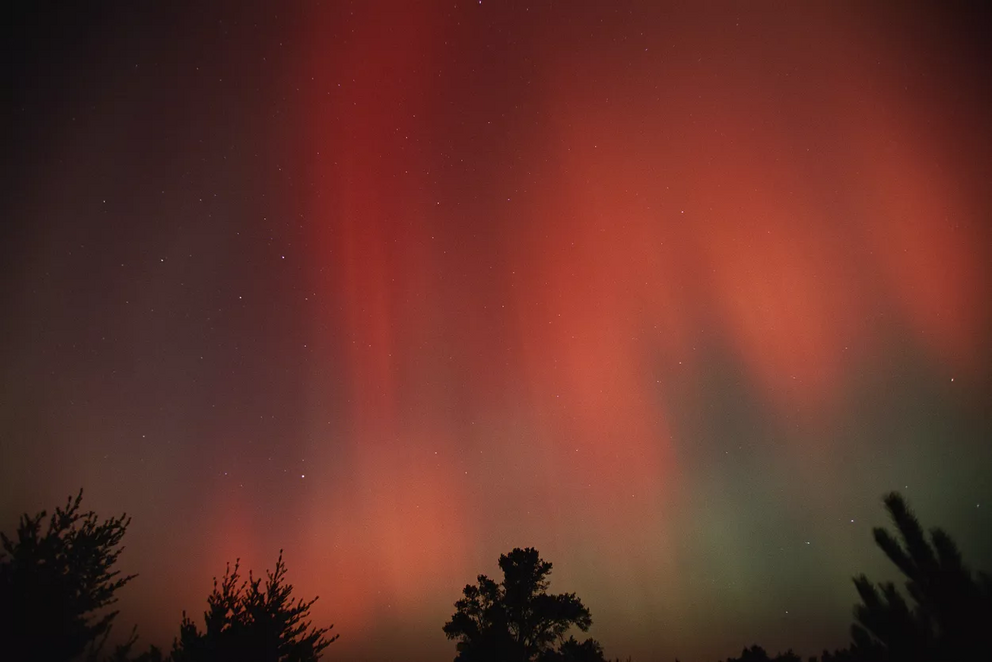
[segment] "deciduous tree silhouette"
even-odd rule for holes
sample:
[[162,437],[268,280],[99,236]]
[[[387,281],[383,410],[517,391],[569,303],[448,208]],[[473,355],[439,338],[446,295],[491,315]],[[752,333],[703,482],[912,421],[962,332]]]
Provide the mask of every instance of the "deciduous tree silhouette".
[[130,522],[126,514],[100,522],[95,512],[81,512],[82,489],[76,497],[68,499],[65,508],[57,508],[45,528],[42,524],[46,517],[44,510],[33,517],[22,515],[14,540],[1,533],[3,551],[0,555],[0,651],[12,660],[70,660],[81,656],[88,648],[93,657],[108,635],[117,611],[99,613],[117,601],[116,592],[133,579],[135,575],[122,576],[114,567],[123,548],[120,544]]
[[219,585],[215,577],[213,590],[208,599],[208,609],[205,613],[205,630],[201,633],[184,612],[179,638],[174,642],[172,657],[175,662],[311,662],[317,660],[324,649],[337,639],[337,634],[329,639],[324,636],[333,626],[314,629],[308,619],[310,609],[318,598],[306,602],[291,599],[293,586],[285,581],[286,569],[281,550],[274,571],[267,573],[263,590],[262,580],[249,574],[249,580],[241,581],[238,561],[232,569],[228,566]]
[[883,499],[898,532],[898,540],[883,528],[875,528],[873,532],[876,543],[906,577],[906,590],[911,602],[906,601],[892,582],[874,584],[864,574],[855,578],[854,582],[862,602],[855,607],[856,622],[852,627],[852,651],[858,659],[887,661],[992,660],[992,578],[979,572],[977,580],[963,563],[959,550],[949,535],[940,528],[931,529],[929,542],[917,519],[898,493],[892,492]]
[[573,625],[586,632],[592,623],[590,612],[574,594],[547,594],[552,564],[541,559],[536,549],[515,549],[501,556],[498,563],[504,575],[503,582],[497,583],[484,575],[478,575],[478,585],[467,585],[463,591],[464,597],[455,603],[456,612],[442,629],[449,639],[457,640],[457,660],[461,662],[560,661],[568,660],[598,662],[603,660],[602,649],[594,639],[580,643],[573,638],[565,640],[564,635]]
[[558,649],[545,651],[540,657],[541,662],[605,662],[602,646],[596,640],[589,638],[581,642],[571,636],[561,644]]

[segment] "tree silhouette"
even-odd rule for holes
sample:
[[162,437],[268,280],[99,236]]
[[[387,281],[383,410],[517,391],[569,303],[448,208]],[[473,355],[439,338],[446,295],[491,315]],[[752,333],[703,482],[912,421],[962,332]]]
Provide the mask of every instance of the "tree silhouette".
[[541,654],[540,658],[541,662],[605,662],[603,651],[601,646],[596,640],[589,638],[581,642],[570,636],[566,641],[562,642],[558,650],[548,650]]
[[114,649],[109,655],[104,658],[103,662],[163,662],[165,658],[161,650],[157,646],[151,645],[146,651],[136,655],[133,654],[133,649],[138,639],[137,632],[137,628],[135,625],[127,641],[121,644],[116,645]]
[[975,579],[963,562],[957,546],[948,534],[940,528],[931,529],[929,542],[917,519],[899,493],[893,492],[884,497],[884,503],[898,531],[899,540],[883,528],[875,528],[873,532],[876,543],[907,579],[906,590],[913,604],[906,601],[891,581],[875,585],[863,574],[853,580],[862,602],[854,608],[856,623],[852,626],[852,652],[861,660],[899,660],[907,662],[937,660],[965,660],[992,659],[992,579],[982,572]]
[[[863,662],[863,658],[856,652],[848,648],[838,649],[832,652],[825,649],[820,657],[819,662]],[[815,658],[811,658],[815,661]]]
[[332,627],[314,629],[308,619],[310,609],[318,598],[306,602],[291,599],[293,586],[285,582],[286,570],[281,551],[273,572],[266,572],[264,591],[261,578],[255,578],[250,572],[248,580],[241,581],[237,560],[233,569],[228,565],[223,579],[219,584],[215,577],[213,590],[208,599],[208,609],[205,613],[205,631],[201,633],[184,612],[179,638],[174,642],[172,656],[173,662],[310,662],[319,659],[321,652],[339,637],[324,638]]
[[[748,648],[743,648],[740,658],[728,658],[725,662],[802,662],[800,656],[795,653],[790,649],[784,653],[780,653],[773,657],[769,656],[767,652],[760,646],[755,644]],[[810,659],[815,661],[815,657]]]
[[565,640],[564,635],[573,625],[586,632],[592,623],[590,612],[574,594],[547,594],[552,564],[541,559],[536,549],[515,549],[508,554],[501,555],[498,562],[505,578],[499,584],[484,575],[478,575],[478,585],[467,585],[463,591],[464,597],[455,603],[456,612],[442,628],[448,639],[457,640],[457,660],[462,662],[555,661],[572,660],[584,662],[603,660],[601,647],[593,638],[580,643],[573,638]]
[[45,510],[34,516],[22,515],[14,540],[0,533],[3,549],[0,555],[0,639],[3,643],[3,653],[13,660],[72,660],[88,650],[94,658],[109,633],[118,611],[96,614],[117,601],[116,592],[136,576],[122,576],[114,567],[123,548],[119,546],[130,522],[126,515],[100,522],[95,512],[81,512],[82,489],[74,499],[70,496],[64,509],[57,508],[42,533]]

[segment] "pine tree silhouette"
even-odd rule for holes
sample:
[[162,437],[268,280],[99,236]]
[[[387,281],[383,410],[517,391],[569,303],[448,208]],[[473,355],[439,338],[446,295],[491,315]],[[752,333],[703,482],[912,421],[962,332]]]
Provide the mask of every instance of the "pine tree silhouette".
[[241,581],[238,561],[232,570],[229,565],[220,584],[215,578],[213,591],[208,598],[208,609],[205,613],[205,630],[201,633],[194,622],[184,614],[179,637],[174,643],[172,654],[173,662],[312,662],[319,659],[321,652],[337,638],[337,634],[329,639],[324,636],[333,626],[314,629],[308,619],[310,609],[318,598],[306,602],[290,598],[294,587],[285,581],[286,570],[281,551],[274,570],[267,573],[263,591],[262,580],[249,573],[249,580]]
[[81,512],[82,489],[76,497],[68,499],[65,508],[56,508],[43,534],[42,523],[46,516],[44,510],[33,517],[23,514],[14,540],[1,533],[3,552],[0,556],[0,639],[4,654],[12,660],[33,660],[58,661],[76,659],[88,649],[94,658],[109,633],[117,611],[96,615],[117,601],[116,593],[137,575],[122,576],[114,567],[123,548],[120,544],[130,522],[126,514],[100,522],[95,512]]
[[940,528],[931,529],[929,541],[915,516],[898,493],[892,492],[883,499],[898,533],[898,540],[883,528],[875,528],[873,532],[876,543],[906,578],[906,591],[913,604],[903,597],[893,583],[874,584],[864,574],[855,578],[854,582],[862,602],[854,608],[856,623],[852,625],[853,651],[859,659],[893,661],[992,660],[992,579],[982,572],[976,579],[962,561],[961,554],[951,537]]

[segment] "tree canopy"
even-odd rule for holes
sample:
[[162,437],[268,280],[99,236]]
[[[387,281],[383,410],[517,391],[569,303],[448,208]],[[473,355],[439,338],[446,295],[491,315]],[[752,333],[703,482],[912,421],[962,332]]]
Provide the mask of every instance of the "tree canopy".
[[76,497],[68,499],[65,508],[56,508],[44,528],[45,510],[34,516],[22,515],[14,539],[0,533],[3,551],[0,555],[0,641],[4,642],[4,653],[17,660],[72,660],[88,650],[94,656],[107,637],[118,611],[105,611],[117,601],[116,593],[137,575],[121,576],[118,570],[113,569],[123,548],[119,545],[131,521],[125,514],[100,521],[95,512],[81,512],[82,489]]
[[[115,570],[130,519],[124,514],[101,521],[95,513],[81,511],[82,491],[52,514],[23,515],[13,538],[0,534],[0,657],[21,660],[112,662],[161,662],[163,654],[156,646],[135,655],[136,631],[107,655],[102,650],[118,612],[111,610],[118,590],[135,578]],[[853,579],[860,601],[855,607],[850,647],[821,654],[820,662],[921,662],[992,659],[992,577],[968,569],[954,540],[940,527],[925,531],[902,497],[893,491],[883,499],[896,531],[874,528],[874,541],[907,579],[902,593],[893,582],[874,583],[862,574]],[[591,612],[574,593],[549,593],[551,566],[534,548],[514,549],[497,560],[503,578],[498,581],[479,574],[476,584],[467,585],[443,631],[448,639],[456,641],[457,662],[606,662],[602,648],[596,639],[577,640],[570,632],[574,626],[584,633],[592,626]],[[314,628],[309,615],[315,600],[294,599],[281,549],[274,570],[256,578],[251,572],[243,580],[237,560],[214,584],[207,601],[203,631],[185,613],[169,657],[174,662],[315,662],[338,636],[327,636],[333,627]],[[790,650],[773,656],[755,644],[725,662],[799,662],[801,658]]]
[[918,520],[898,493],[892,492],[884,498],[885,505],[898,532],[898,539],[881,527],[872,530],[876,543],[906,578],[907,601],[892,582],[874,584],[863,574],[853,580],[862,602],[855,607],[856,624],[852,625],[853,651],[860,660],[901,661],[992,659],[992,636],[988,633],[992,623],[992,578],[981,572],[976,578],[964,564],[960,553],[952,538],[940,528],[932,529],[928,540]]
[[195,623],[184,614],[179,637],[174,644],[172,655],[173,662],[312,662],[319,659],[321,652],[338,638],[337,634],[329,639],[324,636],[333,626],[315,629],[308,619],[310,609],[318,598],[307,601],[291,598],[293,586],[286,582],[286,570],[281,551],[273,572],[267,572],[264,587],[261,578],[255,578],[250,572],[247,580],[241,581],[238,561],[232,570],[229,565],[221,582],[214,580],[213,590],[208,599],[208,608],[204,615],[205,630],[200,632]]
[[743,648],[740,658],[728,658],[725,662],[802,662],[802,659],[790,649],[784,653],[780,653],[772,658],[761,646],[753,645],[749,648]]
[[581,643],[573,638],[565,639],[565,635],[573,625],[586,632],[592,624],[590,612],[574,593],[552,594],[547,593],[552,564],[541,559],[537,550],[532,548],[515,548],[508,554],[501,555],[498,562],[504,578],[498,583],[484,575],[479,575],[477,585],[467,585],[463,591],[464,597],[455,603],[456,611],[443,630],[448,639],[457,640],[458,661],[467,662],[516,660],[520,662],[562,660],[603,660],[602,649],[595,640],[589,639]]

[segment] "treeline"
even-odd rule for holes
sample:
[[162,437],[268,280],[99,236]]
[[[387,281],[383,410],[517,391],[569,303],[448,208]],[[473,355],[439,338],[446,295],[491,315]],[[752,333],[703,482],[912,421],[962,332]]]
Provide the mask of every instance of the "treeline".
[[82,660],[89,662],[198,662],[271,661],[290,662],[315,660],[336,637],[327,638],[329,628],[312,628],[307,618],[315,599],[307,602],[292,598],[293,587],[284,581],[286,571],[281,551],[274,570],[262,577],[241,578],[238,564],[228,568],[208,598],[203,631],[184,613],[179,632],[168,655],[154,645],[138,653],[136,628],[125,643],[104,651],[117,611],[112,609],[119,591],[136,577],[114,569],[130,519],[125,514],[101,521],[94,512],[81,510],[82,491],[47,518],[46,511],[33,516],[23,515],[13,538],[1,533],[3,551],[0,555],[0,660],[59,662]]
[[[316,598],[307,601],[293,596],[282,554],[264,577],[242,576],[237,561],[213,584],[201,627],[185,613],[169,652],[151,646],[139,652],[135,629],[125,643],[108,650],[107,643],[117,612],[113,608],[118,592],[136,577],[114,569],[130,519],[125,515],[101,520],[93,511],[81,511],[82,491],[52,514],[23,515],[12,538],[0,533],[0,659],[52,662],[313,662],[339,637],[330,633],[333,626],[315,627],[308,617]],[[894,535],[884,528],[873,529],[874,540],[905,577],[905,596],[892,582],[874,583],[862,574],[853,579],[858,596],[849,646],[808,658],[808,662],[939,662],[992,660],[992,579],[987,573],[971,573],[952,538],[939,527],[926,533],[899,493],[890,493],[883,500],[897,531]],[[591,612],[574,593],[554,594],[548,592],[552,567],[534,548],[516,549],[499,557],[500,581],[479,574],[476,584],[467,585],[442,633],[455,643],[455,662],[607,662],[602,646],[594,638],[576,639],[571,631],[587,632],[592,624]],[[755,644],[727,662],[805,662],[791,650],[772,656]]]

